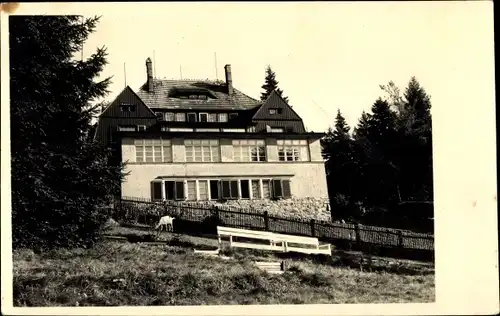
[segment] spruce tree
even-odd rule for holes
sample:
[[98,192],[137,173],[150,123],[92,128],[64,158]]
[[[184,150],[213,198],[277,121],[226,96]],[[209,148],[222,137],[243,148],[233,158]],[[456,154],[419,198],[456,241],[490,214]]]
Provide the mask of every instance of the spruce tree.
[[92,119],[98,112],[99,104],[92,105],[107,94],[111,78],[95,81],[106,64],[106,49],[100,48],[87,60],[76,60],[72,57],[79,51],[90,33],[94,32],[99,19],[93,18],[83,20],[78,16],[10,16],[10,95],[12,198],[12,234],[14,247],[29,247],[35,249],[58,247],[92,246],[99,238],[106,216],[100,207],[109,202],[109,197],[118,190],[124,177],[122,163],[118,166],[110,165],[110,149],[92,141]]
[[277,87],[279,82],[276,79],[276,75],[274,71],[273,72],[269,64],[266,69],[266,73],[265,82],[261,87],[265,91],[261,93],[261,101],[265,101],[273,91],[276,91],[288,104],[289,100],[288,97],[284,97],[283,95],[283,91]]
[[350,129],[345,119],[338,109],[335,120],[334,129],[330,128],[325,136],[323,144],[323,157],[326,159],[325,166],[327,173],[327,181],[332,213],[332,219],[344,219],[349,220],[353,219],[357,216],[353,210],[353,196],[355,188],[356,178],[355,172],[357,167],[353,149],[353,141],[349,133]]

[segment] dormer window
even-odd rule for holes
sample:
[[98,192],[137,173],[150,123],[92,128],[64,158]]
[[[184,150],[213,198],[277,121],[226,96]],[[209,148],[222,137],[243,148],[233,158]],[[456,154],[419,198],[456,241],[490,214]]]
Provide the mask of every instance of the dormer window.
[[121,105],[120,103],[120,108],[122,112],[135,112],[136,108],[136,106],[131,104],[122,103]]

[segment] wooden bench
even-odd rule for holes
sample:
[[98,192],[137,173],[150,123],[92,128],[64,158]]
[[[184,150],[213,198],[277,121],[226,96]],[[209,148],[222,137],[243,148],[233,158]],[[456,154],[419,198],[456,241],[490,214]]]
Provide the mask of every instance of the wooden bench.
[[[229,247],[237,247],[257,249],[266,250],[286,252],[292,251],[310,254],[326,254],[331,255],[331,249],[330,244],[320,245],[318,239],[314,237],[306,237],[291,235],[279,234],[270,232],[250,230],[218,226],[217,225],[217,230],[219,245],[220,249],[222,246],[222,237],[229,237]],[[251,239],[265,240],[268,244],[262,244],[247,242],[237,242],[233,241],[233,237],[241,237]],[[311,247],[309,248],[303,247],[307,245]],[[294,246],[289,244],[297,244]]]

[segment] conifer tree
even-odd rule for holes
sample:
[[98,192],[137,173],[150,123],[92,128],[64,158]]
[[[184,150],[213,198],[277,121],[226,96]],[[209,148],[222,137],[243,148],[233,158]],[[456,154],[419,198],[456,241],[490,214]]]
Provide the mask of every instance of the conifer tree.
[[99,19],[93,18],[83,20],[78,16],[10,16],[10,94],[12,197],[12,234],[14,247],[28,247],[36,249],[55,247],[90,247],[97,241],[107,215],[99,207],[109,202],[108,197],[119,189],[123,176],[123,165],[115,166],[109,164],[110,150],[92,141],[92,119],[97,113],[99,105],[92,105],[108,93],[110,78],[99,81],[95,80],[107,63],[105,48],[100,48],[86,60],[76,60],[72,57],[79,51],[90,33],[94,32]]
[[261,87],[265,91],[261,93],[261,101],[265,101],[273,91],[276,91],[284,100],[284,101],[288,103],[289,101],[288,97],[283,96],[283,91],[277,87],[279,82],[276,79],[276,75],[274,71],[273,72],[269,64],[266,69],[266,73],[265,82]]

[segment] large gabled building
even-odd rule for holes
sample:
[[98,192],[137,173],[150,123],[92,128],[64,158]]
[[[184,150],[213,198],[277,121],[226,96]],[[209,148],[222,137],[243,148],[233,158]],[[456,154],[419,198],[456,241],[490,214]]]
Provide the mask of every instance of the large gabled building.
[[153,77],[152,63],[149,57],[146,61],[147,81],[135,93],[128,85],[100,115],[95,137],[105,143],[112,144],[118,159],[127,163],[126,171],[130,173],[122,185],[121,196],[150,198],[155,199],[190,200],[247,200],[251,202],[268,200],[314,198],[327,202],[327,187],[324,163],[321,153],[320,139],[324,134],[306,132],[302,119],[275,91],[264,102],[251,98],[234,87],[230,65],[225,66],[225,81],[191,80],[162,80]]

